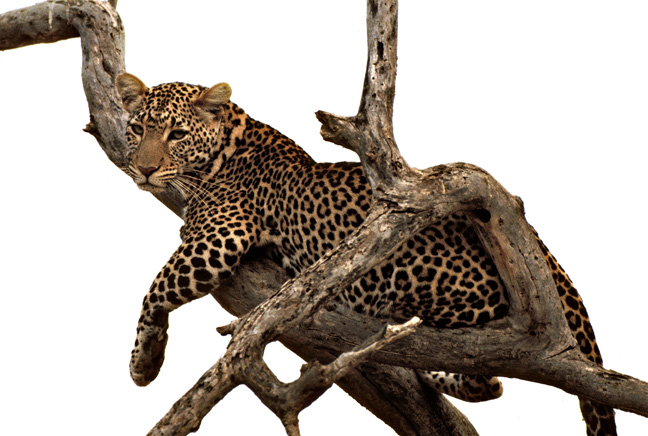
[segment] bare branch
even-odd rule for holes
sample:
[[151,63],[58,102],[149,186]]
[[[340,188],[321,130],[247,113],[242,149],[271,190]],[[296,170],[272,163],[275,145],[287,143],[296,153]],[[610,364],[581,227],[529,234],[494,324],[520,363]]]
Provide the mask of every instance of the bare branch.
[[[206,414],[230,390],[238,384],[244,384],[253,391],[265,405],[277,415],[284,424],[288,434],[299,434],[298,419],[299,412],[310,405],[334,383],[347,374],[353,367],[384,346],[413,332],[420,323],[418,318],[399,326],[387,327],[377,334],[366,340],[356,349],[341,355],[330,364],[311,363],[304,368],[300,377],[292,383],[287,384],[278,380],[262,359],[263,349],[271,338],[264,329],[265,325],[263,321],[253,322],[249,320],[263,314],[264,310],[256,308],[247,318],[245,322],[233,329],[233,337],[224,356],[215,364],[186,395],[178,401],[167,415],[149,432],[150,436],[169,434],[184,435],[194,430]],[[282,306],[274,310],[275,320],[284,325],[287,321],[282,312],[293,310]],[[200,398],[200,404],[196,407],[196,398]]]
[[[414,371],[401,367],[365,362],[341,379],[337,383],[357,400],[401,435],[451,435],[474,436],[478,434],[468,420],[443,396],[421,384]],[[335,309],[331,308],[318,313],[299,328],[282,335],[280,339],[283,344],[307,361],[332,362],[335,357],[361,343],[365,338],[365,332],[377,332],[382,328],[379,320],[368,317],[361,317],[345,308],[339,307]],[[229,280],[212,294],[225,309],[232,313],[243,314],[254,308],[255,302],[262,302],[274,294],[273,289],[280,286],[286,279],[286,274],[262,252],[250,253],[235,278]],[[354,338],[358,341],[346,341],[347,337]]]
[[[261,280],[241,267],[236,282],[213,292],[226,309],[240,316],[250,311],[243,319],[218,330],[234,336],[226,353],[169,412],[149,434],[186,434],[197,429],[206,413],[236,385],[247,384],[267,406],[280,416],[289,434],[299,434],[296,406],[314,401],[337,378],[343,387],[401,434],[474,434],[458,412],[415,382],[412,370],[382,366],[378,362],[414,368],[506,375],[549,384],[601,403],[648,416],[648,383],[594,366],[574,350],[575,342],[567,327],[553,281],[518,202],[486,172],[470,165],[456,164],[420,171],[408,167],[396,147],[391,121],[395,86],[397,1],[368,0],[368,66],[360,109],[355,117],[342,117],[318,111],[323,137],[358,152],[377,199],[369,217],[356,233],[269,299],[266,285],[241,290],[241,283]],[[469,214],[509,293],[510,316],[482,327],[453,330],[426,328],[379,351],[374,347],[334,357],[366,341],[365,336],[380,329],[380,321],[353,315],[346,309],[323,310],[344,287],[393,251],[397,245],[441,217],[460,210]],[[95,136],[110,159],[122,169],[126,163],[123,133],[126,118],[113,85],[115,76],[123,71],[123,28],[109,1],[48,2],[0,16],[0,48],[7,49],[80,35],[83,53],[83,81],[92,118],[86,130]],[[296,384],[281,384],[263,362],[263,347],[276,338],[303,356],[314,356],[325,365],[309,365]],[[176,213],[182,216],[183,200],[168,193],[157,197]],[[447,417],[458,426],[448,430],[437,421]],[[276,268],[270,281],[275,290],[279,274]],[[279,395],[291,395],[291,401],[278,404]],[[358,365],[370,350],[373,361]],[[435,419],[418,416],[422,410]],[[422,404],[412,404],[411,397]]]
[[224,362],[220,362],[201,377],[191,390],[178,400],[166,416],[164,416],[148,434],[149,436],[158,435],[183,435],[197,431],[204,417],[213,407],[219,401],[223,398],[233,389],[241,383],[233,378],[233,372],[230,368],[226,367]]
[[79,36],[78,32],[69,22],[66,12],[70,10],[68,5],[51,2],[45,2],[33,6],[12,11],[0,15],[0,50],[7,50],[42,43],[51,43]]
[[[507,319],[479,328],[456,331],[429,328],[433,341],[399,349],[403,356],[390,355],[390,362],[427,369],[445,369],[467,373],[505,374],[514,373],[527,379],[537,377],[518,368],[539,368],[531,363],[552,356],[558,356],[560,351],[575,345],[561,310],[554,284],[523,215],[518,199],[513,197],[483,170],[469,165],[458,165],[439,167],[423,172],[412,171],[399,159],[397,148],[392,155],[400,176],[391,174],[389,169],[367,170],[368,178],[385,176],[385,180],[372,180],[372,186],[384,189],[376,195],[379,200],[362,226],[340,246],[291,282],[272,298],[261,304],[246,317],[244,329],[251,325],[262,342],[271,341],[312,316],[343,289],[380,259],[386,257],[397,245],[437,219],[453,211],[461,210],[467,212],[485,210],[495,218],[484,221],[475,220],[486,246],[501,272],[503,281],[511,296],[511,313]],[[391,137],[383,135],[385,122],[372,123],[372,117],[359,114],[354,120],[325,115],[324,120],[335,120],[334,128],[325,130],[325,134],[342,142],[349,140],[367,167],[380,166],[380,160],[373,161],[373,147],[386,151],[395,146]],[[376,107],[376,112],[389,113],[389,99],[375,100],[375,94],[364,92],[362,108]],[[582,360],[582,369],[603,374],[604,370]],[[582,396],[602,400],[592,389],[576,392]],[[380,71],[375,72],[370,62],[367,74],[374,80],[381,81]],[[542,374],[545,383],[558,384],[551,375]],[[424,350],[435,349],[435,355],[422,357]],[[389,2],[381,2],[376,8],[389,7]],[[439,344],[446,345],[447,352],[439,352]],[[381,47],[370,40],[368,48]],[[418,358],[410,360],[413,349]],[[263,400],[265,393],[257,393]]]
[[[471,349],[470,344],[479,343],[480,347],[471,362],[472,367],[453,366],[450,370],[468,373],[481,366],[484,373],[510,375],[528,379],[539,370],[537,366],[531,371],[511,371],[512,367],[534,367],[533,362],[555,362],[545,356],[558,356],[560,351],[575,346],[575,341],[568,330],[553,280],[526,221],[518,199],[512,196],[483,170],[468,166],[437,167],[421,174],[409,169],[400,156],[391,134],[391,125],[383,119],[390,114],[395,71],[381,65],[395,63],[395,35],[390,39],[390,29],[394,29],[395,3],[368,1],[369,58],[360,112],[355,118],[345,118],[321,112],[317,114],[323,125],[322,134],[325,139],[344,144],[359,154],[378,200],[399,204],[393,210],[416,211],[433,211],[452,202],[453,210],[485,210],[495,218],[485,223],[473,219],[487,250],[493,259],[509,294],[511,310],[505,325],[492,324],[475,335],[462,333],[451,341],[452,332],[435,332],[435,339],[430,345],[446,341],[440,337],[448,336],[447,346],[454,344],[463,353]],[[645,382],[633,385],[640,399],[621,406],[619,402],[613,405],[637,412],[639,406],[645,414],[648,397]],[[582,385],[570,392],[602,402],[601,386],[592,381],[587,390]],[[606,377],[606,371],[579,357],[579,376],[596,373],[598,377]],[[462,356],[446,356],[429,364],[428,368],[442,369],[450,361],[460,361]],[[567,381],[563,376],[560,381],[543,376],[543,383],[559,386]],[[402,238],[406,239],[418,230],[400,228]],[[448,172],[456,176],[456,171],[463,173],[458,179],[447,178]],[[376,17],[381,17],[382,26],[371,21]],[[376,148],[385,153],[375,160]],[[427,350],[425,343],[419,347],[406,349]],[[546,375],[546,367],[540,374]]]
[[362,162],[373,189],[375,198],[381,198],[382,193],[391,187],[402,183],[403,179],[411,176],[412,170],[407,166],[398,149],[394,140],[392,119],[396,77],[397,45],[397,1],[388,1],[368,0],[367,5],[367,23],[368,57],[362,96],[358,113],[355,117],[342,117],[321,111],[316,112],[317,119],[322,123],[321,133],[323,138],[357,152]]
[[288,434],[298,434],[298,414],[311,404],[336,382],[372,354],[386,345],[414,332],[415,328],[422,322],[417,318],[401,325],[387,326],[351,351],[343,353],[332,362],[324,365],[316,361],[311,362],[302,368],[301,376],[296,380],[288,384],[281,383],[271,374],[266,366],[258,367],[256,362],[252,362],[253,367],[244,371],[247,375],[245,384],[261,399],[263,403],[279,417],[284,424]]
[[[123,28],[116,12],[99,1],[72,1],[63,2],[46,2],[30,7],[0,15],[0,41],[4,50],[42,42],[52,42],[80,34],[84,67],[82,73],[91,119],[86,130],[94,136],[111,161],[121,168],[126,166],[124,133],[126,117],[113,84],[115,76],[124,70]],[[433,434],[435,425],[441,429],[435,434],[442,435],[477,434],[461,430],[456,432],[447,431],[448,423],[456,419],[468,428],[472,428],[466,418],[439,394],[425,390],[425,386],[421,385],[413,371],[366,363],[361,370],[355,370],[338,382],[348,393],[401,434]],[[240,292],[228,301],[220,300],[232,314],[242,315],[273,293],[262,293],[268,289],[276,289],[286,280],[285,273],[276,265],[266,260],[252,260],[240,268],[236,283],[254,283],[271,278],[270,288],[248,288],[244,298]],[[294,351],[308,360],[320,358],[325,362],[333,357],[319,353],[303,339]],[[176,214],[182,215],[183,201],[170,192],[156,196]],[[46,38],[36,37],[37,33],[29,29],[30,23],[49,29],[50,11],[53,18],[52,31]],[[191,429],[200,425],[190,409],[186,415],[180,415],[179,420],[185,422],[184,426]],[[199,381],[197,385],[198,398],[208,389]],[[404,392],[409,392],[406,401],[398,398]],[[265,269],[258,275],[260,267]]]
[[386,325],[384,329],[376,334],[370,337],[351,351],[343,353],[335,360],[329,364],[321,367],[321,371],[324,377],[331,380],[329,385],[348,372],[351,368],[356,366],[362,361],[368,358],[369,354],[372,354],[389,344],[401,338],[414,332],[415,328],[419,326],[423,321],[416,317],[405,323],[398,325]]

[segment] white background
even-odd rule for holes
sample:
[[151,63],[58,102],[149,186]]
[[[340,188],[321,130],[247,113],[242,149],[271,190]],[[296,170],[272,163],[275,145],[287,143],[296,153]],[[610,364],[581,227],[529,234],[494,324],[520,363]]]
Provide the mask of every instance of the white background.
[[[400,4],[399,63],[395,117],[396,139],[407,161],[419,168],[461,160],[480,165],[525,201],[527,216],[579,288],[589,310],[607,367],[648,380],[646,347],[646,186],[644,156],[648,138],[648,5],[643,1],[404,1]],[[2,195],[0,273],[0,435],[143,435],[224,351],[227,342],[214,331],[232,318],[208,297],[173,313],[166,361],[158,379],[146,388],[137,388],[129,378],[128,363],[141,301],[151,281],[179,243],[180,220],[109,163],[92,137],[80,131],[89,118],[80,78],[79,40],[0,52],[1,191]],[[318,160],[351,160],[355,156],[321,139],[314,112],[319,109],[350,116],[357,110],[365,67],[365,5],[363,1],[120,1],[118,7],[126,29],[126,68],[150,85],[177,80],[209,86],[224,80],[233,85],[233,99],[253,116],[293,138]],[[576,398],[554,388],[506,379],[503,398],[476,406],[457,402],[482,435],[584,435]],[[391,430],[335,388],[300,415],[304,436],[339,434],[391,435]],[[281,425],[245,388],[236,389],[204,420],[198,435],[284,435]],[[300,362],[274,345],[268,352],[272,365],[285,381],[296,375]],[[617,419],[620,435],[648,435],[648,419],[620,412]],[[31,5],[32,1],[2,0],[0,11]]]

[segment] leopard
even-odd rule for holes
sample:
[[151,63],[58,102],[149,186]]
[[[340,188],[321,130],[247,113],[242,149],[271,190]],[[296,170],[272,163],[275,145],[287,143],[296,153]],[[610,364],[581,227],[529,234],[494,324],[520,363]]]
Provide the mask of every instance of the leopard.
[[[362,224],[372,205],[372,190],[360,162],[317,163],[290,138],[252,117],[230,100],[232,88],[222,81],[211,88],[179,82],[166,83],[149,88],[138,77],[125,72],[116,77],[115,84],[126,114],[127,170],[137,187],[152,194],[173,190],[185,200],[180,245],[155,278],[143,300],[134,347],[131,354],[130,375],[136,385],[146,386],[156,378],[163,364],[170,312],[205,295],[232,276],[244,255],[257,247],[269,247],[288,274],[294,277],[334,248]],[[390,255],[340,293],[339,301],[360,314],[403,321],[417,315],[428,326],[455,329],[482,325],[506,317],[509,308],[507,292],[493,262],[485,250],[467,214],[458,211],[440,219],[404,242]],[[554,279],[567,323],[584,357],[599,365],[603,363],[587,311],[571,280],[538,236],[534,235]],[[502,396],[502,384],[496,376],[420,371],[423,382],[438,391],[466,401],[486,401]],[[614,409],[582,397],[580,404],[588,436],[616,436]]]

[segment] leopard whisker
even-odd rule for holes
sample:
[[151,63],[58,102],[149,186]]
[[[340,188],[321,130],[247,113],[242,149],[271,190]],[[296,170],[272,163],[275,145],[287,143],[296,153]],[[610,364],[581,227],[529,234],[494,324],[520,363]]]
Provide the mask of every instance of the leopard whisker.
[[[209,186],[217,187],[220,185],[219,184],[209,181],[206,180],[196,176],[188,174],[182,174],[181,178],[189,179],[195,182]],[[206,188],[201,188],[206,190]]]
[[208,205],[204,198],[205,196],[209,197],[210,193],[205,189],[201,187],[193,181],[188,179],[184,176],[178,177],[171,181],[171,184],[183,192],[186,197],[187,201],[190,201],[193,197],[199,200],[203,206],[207,207]]
[[[182,178],[186,181],[191,183],[193,188],[194,187],[197,189],[201,189],[206,192],[207,195],[211,195],[208,190],[207,188],[208,187],[211,186],[217,186],[215,183],[206,181],[196,177],[185,176]],[[201,185],[206,185],[208,186],[206,187],[205,186],[199,186]]]

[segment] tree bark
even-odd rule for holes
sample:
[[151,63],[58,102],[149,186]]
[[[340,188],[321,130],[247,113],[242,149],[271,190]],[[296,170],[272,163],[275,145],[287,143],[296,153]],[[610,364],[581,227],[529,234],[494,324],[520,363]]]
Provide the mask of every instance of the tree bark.
[[[391,365],[384,365],[373,362],[365,362],[335,383],[397,432],[404,435],[478,435],[468,419],[444,397],[423,384],[413,370]],[[371,318],[361,319],[354,313],[338,305],[331,305],[297,329],[292,330],[280,337],[281,343],[307,361],[331,362],[336,356],[358,344],[371,332],[379,331],[383,324]],[[231,278],[212,294],[222,307],[232,314],[242,316],[267,299],[288,279],[288,275],[261,250],[249,254],[239,268],[236,276]],[[355,330],[354,338],[348,342],[346,334]]]
[[[382,328],[381,321],[355,314],[330,302],[340,290],[393,251],[399,243],[441,217],[460,210],[469,215],[509,292],[510,312],[506,318],[483,327],[452,330],[426,328],[372,353],[372,360],[351,368],[337,383],[400,434],[476,435],[470,423],[441,396],[426,389],[409,368],[435,369],[472,374],[496,374],[545,383],[613,407],[648,416],[648,383],[595,366],[575,351],[576,342],[569,332],[551,275],[525,218],[520,200],[512,196],[485,171],[467,164],[440,166],[421,171],[409,167],[401,157],[394,140],[391,121],[396,69],[396,2],[368,0],[368,63],[362,98],[358,115],[345,118],[319,111],[323,138],[358,152],[374,192],[375,204],[365,223],[339,247],[276,293],[272,292],[285,280],[279,268],[262,258],[250,256],[232,282],[212,292],[215,298],[229,311],[243,318],[226,329],[233,337],[225,356],[215,364],[150,433],[159,435],[172,428],[175,434],[187,434],[198,427],[203,416],[237,384],[246,383],[271,408],[269,397],[278,390],[298,389],[278,383],[264,366],[261,356],[264,345],[277,338],[307,360],[318,360],[322,370],[341,353],[359,345]],[[108,2],[79,0],[66,2],[49,2],[0,16],[0,46],[4,49],[80,35],[83,53],[83,81],[92,118],[87,130],[94,135],[110,159],[122,169],[126,164],[123,135],[126,118],[113,85],[115,76],[123,71],[123,32],[119,18]],[[162,194],[158,198],[177,214],[182,215],[183,199]],[[283,419],[289,434],[298,434],[295,412],[276,411]],[[21,31],[20,19],[29,16]],[[265,376],[259,381],[250,374]],[[236,365],[246,360],[248,367]]]
[[[124,135],[127,116],[122,109],[114,84],[114,78],[124,70],[124,30],[120,19],[114,8],[116,0],[107,3],[100,0],[70,0],[66,1],[48,1],[0,15],[0,50],[6,50],[42,43],[50,43],[79,36],[81,40],[83,65],[82,78],[91,120],[85,130],[93,135],[110,160],[123,171],[127,165]],[[368,362],[356,368],[337,382],[350,395],[399,434],[408,435],[468,436],[477,434],[467,418],[440,394],[431,391],[421,383],[413,370]],[[250,256],[238,271],[236,283],[229,290],[215,292],[218,300],[233,315],[242,316],[268,297],[286,280],[285,272],[277,265],[263,258]],[[307,361],[320,359],[329,363],[342,349],[321,352],[306,338],[290,347]],[[177,215],[183,216],[183,199],[171,192],[155,196]],[[199,398],[194,398],[196,404],[200,403]],[[297,330],[295,336],[300,336]]]

